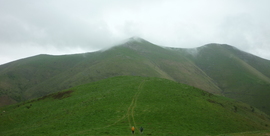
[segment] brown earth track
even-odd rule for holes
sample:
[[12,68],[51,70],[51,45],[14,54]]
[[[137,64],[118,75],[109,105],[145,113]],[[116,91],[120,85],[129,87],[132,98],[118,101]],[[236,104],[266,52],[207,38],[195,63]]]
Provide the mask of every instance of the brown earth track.
[[[132,101],[128,109],[127,114],[128,119],[129,123],[129,127],[131,128],[131,125],[133,123],[135,128],[137,128],[136,122],[134,116],[134,112],[135,114],[134,110],[137,105],[137,101],[143,86],[145,82],[145,80],[143,80],[140,84],[137,91],[134,96]],[[132,119],[132,123],[131,124],[131,119]],[[138,128],[137,130],[139,131]]]
[[[127,117],[128,118],[129,126],[130,129],[132,125],[131,124],[133,123],[135,127],[136,128],[137,128],[136,123],[134,116],[134,110],[137,105],[137,101],[140,93],[145,82],[145,80],[143,80],[139,85],[137,91],[134,95],[131,102],[130,106],[128,108],[127,113],[122,116],[122,117],[113,123],[103,127],[89,129],[77,132],[78,133],[70,134],[72,135],[76,135],[81,134],[94,130],[101,129],[105,128],[110,127],[116,124]],[[140,130],[136,129],[137,130],[139,131]]]

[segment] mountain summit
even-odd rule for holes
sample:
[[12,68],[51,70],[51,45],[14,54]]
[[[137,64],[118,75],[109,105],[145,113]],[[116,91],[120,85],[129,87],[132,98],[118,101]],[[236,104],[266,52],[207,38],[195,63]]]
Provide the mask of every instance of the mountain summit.
[[135,36],[134,36],[130,38],[129,37],[129,41],[130,41],[142,42],[147,41],[139,37]]
[[158,46],[156,45],[155,45],[146,40],[139,37],[134,37],[136,36],[132,37],[126,40],[125,41],[124,43],[119,46],[128,46],[129,47],[134,46],[132,47],[137,46],[141,46],[145,48],[146,48],[147,44],[149,47],[149,45],[154,46]]
[[217,44],[209,44],[198,48],[190,49],[183,49],[179,48],[169,49],[158,46],[138,37],[131,37],[124,43],[120,45],[104,51],[72,55],[55,56],[45,55],[40,55],[20,60],[6,64],[0,66],[0,97],[13,102],[15,101],[19,102],[34,98],[41,97],[45,95],[75,86],[111,77],[125,75],[149,77],[156,77],[163,78],[182,83],[202,89],[213,94],[222,95],[238,100],[242,101],[260,109],[269,114],[270,114],[270,108],[268,104],[270,100],[266,97],[270,95],[270,61],[266,60],[244,52],[227,45]]

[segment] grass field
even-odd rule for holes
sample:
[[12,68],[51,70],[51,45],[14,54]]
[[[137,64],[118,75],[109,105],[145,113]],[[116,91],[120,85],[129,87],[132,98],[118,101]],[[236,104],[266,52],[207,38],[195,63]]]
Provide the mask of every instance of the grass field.
[[166,79],[143,77],[138,77],[124,76],[111,78],[71,88],[67,90],[49,95],[22,103],[0,108],[2,112],[0,116],[0,135],[6,136],[13,135],[29,136],[30,135],[127,135],[131,135],[131,126],[136,126],[135,135],[139,135],[139,127],[144,126],[144,135],[214,135],[266,130],[270,128],[269,116],[250,106],[221,96],[216,96],[193,87],[171,81]]

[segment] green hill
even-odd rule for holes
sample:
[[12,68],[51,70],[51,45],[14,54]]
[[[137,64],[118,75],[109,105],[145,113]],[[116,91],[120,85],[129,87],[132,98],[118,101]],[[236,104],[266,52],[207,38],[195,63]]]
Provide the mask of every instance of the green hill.
[[210,78],[214,80],[218,87],[222,90],[222,94],[228,97],[239,100],[254,106],[270,114],[269,101],[268,97],[270,94],[270,61],[262,59],[253,55],[243,52],[231,46],[227,45],[214,44],[210,44],[199,48],[198,47],[196,55],[187,54],[189,58],[193,60],[197,66],[205,72]]
[[164,48],[153,44],[145,40],[138,38],[131,38],[124,43],[106,50],[89,53],[70,55],[57,56],[45,55],[40,55],[27,58],[6,64],[0,66],[0,106],[7,105],[15,102],[19,102],[39,97],[75,86],[116,76],[127,75],[149,77],[156,77],[163,78],[193,86],[214,94],[226,96],[241,101],[258,108],[270,115],[270,109],[268,96],[270,95],[270,61],[255,56],[244,52],[228,45],[214,44],[210,44],[194,49],[180,49]]
[[257,131],[269,129],[270,122],[269,116],[246,104],[220,96],[213,95],[202,90],[183,84],[177,83],[173,81],[159,78],[141,77],[124,76],[111,78],[75,87],[36,99],[0,108],[2,112],[0,116],[0,135],[82,135],[131,135],[130,127],[134,126],[137,128],[134,134],[139,135],[138,127],[144,126],[144,135],[212,135],[232,133],[238,133],[248,131]]

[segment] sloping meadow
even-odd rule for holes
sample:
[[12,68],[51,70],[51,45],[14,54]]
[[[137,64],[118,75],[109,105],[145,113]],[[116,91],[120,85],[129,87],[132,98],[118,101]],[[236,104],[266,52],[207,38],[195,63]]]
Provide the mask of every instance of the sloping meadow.
[[223,97],[214,95],[188,85],[177,83],[167,79],[144,77],[122,76],[120,77],[115,77],[75,87],[36,99],[4,107],[1,107],[0,124],[0,135],[101,135],[131,135],[131,126],[135,126],[135,134],[139,134],[139,128],[144,126],[144,135],[212,135],[252,131],[257,131],[269,129],[270,122],[269,116],[253,107],[243,103]]

